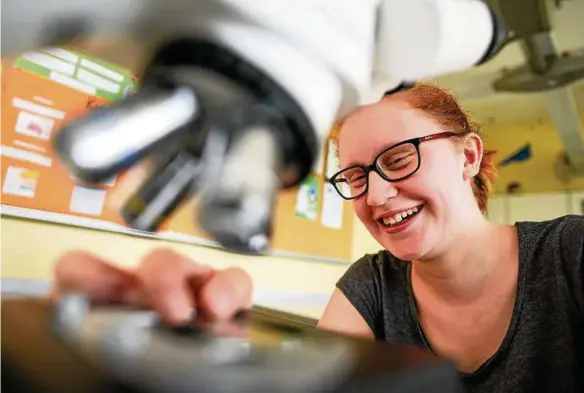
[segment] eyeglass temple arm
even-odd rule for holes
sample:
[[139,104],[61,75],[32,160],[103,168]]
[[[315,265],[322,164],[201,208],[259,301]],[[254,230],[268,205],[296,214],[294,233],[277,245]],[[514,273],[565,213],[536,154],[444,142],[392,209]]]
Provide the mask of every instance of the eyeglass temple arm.
[[445,138],[457,135],[456,133],[450,132],[441,132],[443,133],[439,133],[425,136],[419,138],[420,143],[421,142],[433,140],[443,138]]

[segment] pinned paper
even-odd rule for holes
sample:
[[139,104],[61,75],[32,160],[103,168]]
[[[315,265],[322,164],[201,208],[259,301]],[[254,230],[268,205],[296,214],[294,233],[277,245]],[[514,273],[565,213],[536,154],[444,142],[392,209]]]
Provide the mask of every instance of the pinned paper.
[[299,188],[298,191],[296,206],[295,212],[296,216],[311,220],[316,220],[318,215],[319,183],[317,179],[313,176],[308,176],[302,183]]
[[106,190],[97,188],[91,188],[77,185],[73,190],[70,202],[70,212],[99,216],[102,214],[106,196]]
[[334,186],[329,183],[324,183],[323,202],[323,209],[321,218],[321,222],[323,226],[335,229],[342,229],[343,213],[343,204],[344,200],[340,196],[335,189]]
[[38,115],[22,110],[21,110],[18,115],[15,127],[17,133],[41,139],[47,141],[50,139],[55,123],[54,119]]
[[34,198],[36,191],[39,174],[37,172],[23,168],[10,166],[7,171],[3,187],[3,193],[28,198]]

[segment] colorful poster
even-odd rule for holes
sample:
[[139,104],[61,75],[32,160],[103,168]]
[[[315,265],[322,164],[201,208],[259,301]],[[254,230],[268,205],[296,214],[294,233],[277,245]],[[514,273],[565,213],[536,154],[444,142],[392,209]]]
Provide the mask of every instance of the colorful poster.
[[319,183],[317,178],[311,175],[309,175],[301,184],[298,189],[295,212],[296,216],[311,220],[316,220],[318,215],[319,193]]
[[135,91],[138,82],[129,72],[116,66],[77,52],[59,48],[50,48],[26,53],[11,63],[4,63],[2,69],[2,122],[0,154],[2,204],[69,215],[95,218],[119,224],[123,223],[117,210],[108,208],[109,189],[115,186],[116,178],[99,185],[85,185],[76,180],[58,160],[53,150],[52,141],[62,125],[97,107],[106,105]]

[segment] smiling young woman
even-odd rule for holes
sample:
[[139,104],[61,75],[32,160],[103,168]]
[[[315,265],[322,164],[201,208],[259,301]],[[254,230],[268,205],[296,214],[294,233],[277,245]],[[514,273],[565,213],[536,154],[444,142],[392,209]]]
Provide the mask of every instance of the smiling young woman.
[[[386,96],[380,102],[354,110],[341,124],[339,150],[343,170],[330,179],[340,194],[351,201],[357,215],[384,250],[374,255],[366,255],[351,266],[340,280],[319,323],[320,328],[402,344],[419,346],[451,359],[458,365],[468,393],[584,392],[584,217],[572,215],[544,222],[519,222],[514,225],[497,225],[486,220],[484,214],[494,175],[491,152],[485,150],[479,132],[452,95],[434,86],[421,84]],[[56,262],[52,298],[57,299],[66,291],[83,292],[96,301],[150,306],[171,324],[185,324],[192,316],[194,307],[213,318],[232,318],[239,310],[252,304],[252,284],[250,276],[240,268],[217,270],[169,250],[156,250],[147,254],[136,268],[124,268],[83,251],[69,252]]]
[[339,151],[342,170],[329,180],[342,197],[352,201],[356,214],[371,234],[385,250],[356,261],[339,282],[319,324],[321,328],[405,344],[425,347],[456,362],[468,392],[584,391],[584,216],[568,216],[545,222],[520,222],[513,225],[499,225],[489,222],[484,215],[495,175],[492,151],[485,150],[478,126],[472,122],[455,97],[439,87],[427,84],[418,84],[387,95],[378,102],[355,110],[340,124]]

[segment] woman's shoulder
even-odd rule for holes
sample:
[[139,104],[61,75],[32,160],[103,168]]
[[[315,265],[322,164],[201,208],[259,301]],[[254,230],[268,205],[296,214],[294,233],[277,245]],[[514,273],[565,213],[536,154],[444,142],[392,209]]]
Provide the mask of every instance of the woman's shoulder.
[[[520,257],[527,278],[538,283],[538,287],[545,291],[555,283],[562,282],[567,289],[569,297],[573,299],[579,310],[584,310],[584,215],[566,215],[550,220],[535,222],[519,222],[515,224],[518,229]],[[556,277],[552,281],[550,277]]]
[[385,338],[387,325],[397,329],[405,323],[403,319],[397,320],[409,306],[408,287],[408,270],[409,262],[401,261],[396,258],[387,251],[383,250],[376,253],[365,255],[350,265],[346,271],[338,281],[336,286],[345,296],[365,319],[377,338]]
[[522,225],[527,226],[534,229],[541,228],[539,229],[548,228],[557,229],[561,229],[565,226],[571,227],[572,226],[584,226],[584,215],[574,214],[567,214],[550,219],[546,220],[538,221],[519,221],[514,224],[518,225]]
[[572,239],[579,240],[581,246],[584,239],[584,215],[579,215],[573,214],[571,215],[567,215],[559,218],[560,224],[562,227],[562,234],[565,239]]
[[558,217],[553,219],[541,221],[522,221],[514,223],[517,228],[520,252],[523,258],[546,260],[553,260],[565,262],[582,264],[582,259],[584,256],[584,216],[572,214]]
[[401,261],[385,250],[378,251],[380,252],[365,255],[350,265],[337,283],[337,287],[345,292],[358,292],[369,291],[380,297],[389,292],[403,292],[406,288],[408,280],[408,274],[410,262]]
[[540,221],[521,221],[514,223],[518,230],[520,237],[520,243],[536,243],[548,246],[554,244],[558,246],[581,249],[584,238],[584,215],[569,214],[548,220]]

